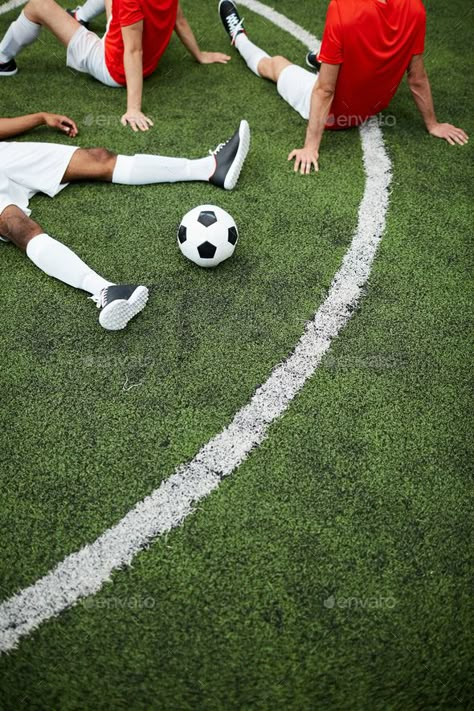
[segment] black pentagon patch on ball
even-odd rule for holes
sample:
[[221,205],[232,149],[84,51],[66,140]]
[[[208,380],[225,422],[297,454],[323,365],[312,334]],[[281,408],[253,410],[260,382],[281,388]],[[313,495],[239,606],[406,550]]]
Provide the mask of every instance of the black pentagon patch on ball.
[[237,228],[233,226],[233,227],[229,228],[228,235],[228,241],[233,245],[235,245],[238,239],[238,233]]
[[186,241],[187,237],[187,229],[184,225],[180,225],[178,233],[178,239],[180,243],[181,244],[182,244]]
[[217,248],[216,246],[207,241],[198,246],[198,252],[200,257],[204,259],[212,259],[215,255]]
[[213,211],[201,211],[198,218],[197,222],[203,225],[203,226],[208,227],[212,225],[217,222],[217,217]]

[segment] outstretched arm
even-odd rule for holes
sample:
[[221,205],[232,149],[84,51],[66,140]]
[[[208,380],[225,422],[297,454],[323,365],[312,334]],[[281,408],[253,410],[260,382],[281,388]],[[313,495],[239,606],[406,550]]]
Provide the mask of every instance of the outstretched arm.
[[292,150],[287,160],[295,160],[294,170],[303,174],[309,174],[313,166],[315,171],[319,171],[319,149],[335,93],[340,66],[322,63],[319,76],[312,93],[310,113],[304,148]]
[[444,139],[452,145],[458,144],[463,145],[467,143],[468,137],[464,131],[448,123],[439,123],[436,117],[429,79],[424,64],[423,55],[414,55],[411,61],[408,70],[408,84],[417,107],[424,120],[428,132],[433,136]]
[[122,126],[130,125],[135,132],[139,130],[146,131],[153,125],[153,122],[141,112],[143,85],[143,49],[142,45],[143,27],[143,20],[128,26],[122,27],[122,34],[124,45],[124,66],[126,78],[127,94],[127,110],[121,119]]
[[4,140],[26,132],[39,126],[44,125],[54,128],[62,132],[71,137],[75,137],[78,132],[77,126],[73,120],[65,116],[43,112],[34,114],[12,118],[0,118],[0,140]]
[[193,32],[183,12],[180,3],[178,8],[175,31],[180,40],[187,50],[200,64],[223,63],[227,63],[232,57],[218,52],[207,52],[201,51]]

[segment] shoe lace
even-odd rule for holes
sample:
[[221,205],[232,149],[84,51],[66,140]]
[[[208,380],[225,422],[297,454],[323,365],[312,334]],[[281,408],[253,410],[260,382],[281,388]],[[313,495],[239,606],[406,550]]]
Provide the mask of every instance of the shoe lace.
[[239,17],[234,13],[233,13],[227,17],[227,21],[229,30],[232,40],[232,44],[234,45],[237,34],[241,31],[243,31],[243,26],[244,18],[239,19]]
[[105,297],[106,289],[104,288],[105,289],[101,289],[99,293],[91,296],[90,298],[96,305],[98,309],[103,308],[105,304]]
[[211,155],[215,156],[229,143],[230,139],[229,139],[226,141],[221,143],[213,150],[209,150],[209,155]]

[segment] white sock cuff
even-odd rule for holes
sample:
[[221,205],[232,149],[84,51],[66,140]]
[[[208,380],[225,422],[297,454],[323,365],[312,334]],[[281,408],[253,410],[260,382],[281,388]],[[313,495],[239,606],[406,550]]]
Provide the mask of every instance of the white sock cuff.
[[51,244],[55,242],[50,236],[45,233],[43,233],[36,236],[30,240],[27,244],[26,249],[26,254],[34,263],[37,258],[40,252],[45,248],[47,249]]
[[258,70],[258,65],[262,59],[271,57],[269,54],[254,44],[249,40],[246,34],[242,33],[237,36],[235,43],[235,46],[247,64],[250,70],[258,76],[261,76]]
[[130,156],[118,155],[112,178],[112,182],[116,184],[125,184],[129,185],[131,180],[135,156]]
[[32,21],[28,18],[23,9],[22,11],[17,19],[17,21],[30,31],[39,34],[41,30],[41,25]]

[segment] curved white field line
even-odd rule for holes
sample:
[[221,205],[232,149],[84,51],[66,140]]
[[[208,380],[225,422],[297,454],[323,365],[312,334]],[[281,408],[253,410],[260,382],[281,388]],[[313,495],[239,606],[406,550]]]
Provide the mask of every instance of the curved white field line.
[[9,0],[9,1],[1,5],[0,6],[0,15],[8,12],[25,4],[26,4],[27,0]]
[[[305,382],[314,372],[331,343],[351,317],[368,277],[385,225],[391,178],[391,165],[385,150],[381,132],[375,121],[360,128],[366,177],[365,191],[359,210],[357,231],[327,296],[290,356],[274,369],[266,383],[257,390],[249,403],[238,412],[229,426],[207,443],[190,463],[181,466],[149,496],[139,503],[117,524],[103,533],[95,542],[70,555],[37,582],[0,604],[0,653],[13,649],[22,636],[29,634],[43,622],[73,605],[81,598],[97,593],[115,570],[130,564],[134,556],[160,535],[176,527],[192,512],[194,504],[218,487],[223,477],[231,474],[264,439],[271,423],[284,412]],[[240,4],[264,16],[311,48],[317,46],[316,38],[264,4],[250,0],[240,0]]]

